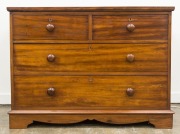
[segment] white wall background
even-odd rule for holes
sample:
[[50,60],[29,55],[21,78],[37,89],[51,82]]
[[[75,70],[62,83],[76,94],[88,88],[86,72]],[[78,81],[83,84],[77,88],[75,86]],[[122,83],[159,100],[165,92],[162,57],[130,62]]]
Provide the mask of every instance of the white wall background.
[[9,14],[6,9],[7,6],[15,7],[64,7],[69,6],[67,7],[96,6],[175,6],[175,11],[173,12],[172,33],[172,69],[171,67],[172,75],[171,86],[172,92],[171,90],[172,95],[171,100],[174,103],[180,103],[180,89],[179,91],[180,85],[180,4],[179,0],[0,0],[0,104],[10,104],[11,100],[10,99],[10,57],[9,28]]

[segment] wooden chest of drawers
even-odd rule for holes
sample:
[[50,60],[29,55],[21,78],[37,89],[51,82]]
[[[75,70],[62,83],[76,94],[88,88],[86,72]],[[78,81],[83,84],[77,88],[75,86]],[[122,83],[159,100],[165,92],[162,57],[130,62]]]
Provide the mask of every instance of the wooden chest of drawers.
[[10,121],[10,128],[25,128],[34,121],[53,123],[74,123],[86,120],[96,120],[102,122],[116,124],[123,124],[143,122],[148,122],[159,128],[172,128],[173,113],[170,109],[170,68],[171,60],[170,56],[171,50],[171,12],[175,7],[103,7],[91,8],[93,7],[80,8],[76,7],[72,8],[55,8],[7,7],[10,12],[11,28],[11,61],[12,95],[12,109],[9,113]]

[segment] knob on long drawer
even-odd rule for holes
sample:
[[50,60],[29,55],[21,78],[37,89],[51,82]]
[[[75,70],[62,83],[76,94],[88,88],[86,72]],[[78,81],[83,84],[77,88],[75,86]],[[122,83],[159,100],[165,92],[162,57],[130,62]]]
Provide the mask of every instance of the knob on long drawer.
[[55,61],[55,55],[51,54],[50,53],[47,57],[47,59],[50,63],[51,62]]
[[47,24],[46,29],[50,32],[52,32],[54,30],[55,26],[52,24]]
[[131,23],[126,26],[126,27],[129,32],[133,32],[135,29],[135,25]]
[[49,96],[54,96],[55,94],[55,88],[48,88],[47,93]]
[[134,94],[134,89],[130,88],[127,88],[126,92],[128,96],[133,96]]
[[135,58],[136,57],[132,54],[127,54],[126,58],[128,62],[133,62]]

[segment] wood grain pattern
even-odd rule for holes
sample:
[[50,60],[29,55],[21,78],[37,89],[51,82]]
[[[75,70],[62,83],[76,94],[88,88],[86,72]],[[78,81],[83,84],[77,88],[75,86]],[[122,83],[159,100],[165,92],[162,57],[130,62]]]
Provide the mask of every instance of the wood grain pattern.
[[13,43],[16,44],[60,44],[58,43],[67,44],[89,44],[87,43],[92,44],[167,44],[168,42],[168,40],[160,40],[162,39],[156,40],[88,40],[84,41],[80,40],[36,40],[30,39],[32,40],[14,40]]
[[174,114],[174,112],[170,110],[117,110],[119,109],[114,110],[110,109],[112,110],[105,109],[95,110],[91,110],[87,109],[89,110],[52,110],[54,111],[50,110],[12,110],[8,113],[10,114],[19,115],[17,114],[27,115],[25,114],[35,115],[39,113],[41,113],[43,115],[50,114],[48,115],[58,114],[69,115],[67,114],[71,115],[70,114],[76,115],[80,114],[84,115],[89,114],[94,114],[99,115],[103,113],[104,114],[123,114],[121,115],[130,114],[135,114],[133,115],[144,114],[158,115],[169,114]]
[[[67,114],[68,112],[69,111],[65,112],[65,114],[60,111],[54,113],[51,111],[50,113],[46,114],[44,114],[44,111],[40,111],[37,113],[33,113],[32,109],[31,111],[26,110],[24,113],[13,112],[13,111],[9,113],[10,115],[10,128],[22,129],[27,127],[29,124],[33,123],[33,120],[41,122],[52,123],[59,123],[63,124],[81,122],[85,120],[96,120],[100,122],[115,124],[125,124],[143,122],[148,122],[152,124],[157,128],[165,128],[167,129],[172,128],[172,114],[174,113],[167,111],[160,111],[163,113],[159,113],[152,110],[153,111],[149,113],[138,111],[133,111],[136,113],[129,113],[127,110],[125,114],[123,114],[120,112],[108,114],[104,113],[106,111],[101,111],[101,114],[94,113],[93,111],[90,113],[76,114]],[[19,120],[19,123],[17,123],[17,120]],[[82,109],[81,112],[83,111]]]
[[[93,39],[96,40],[103,40],[101,39],[108,40],[155,40],[159,39],[163,40],[167,40],[168,20],[168,16],[166,15],[133,15],[105,16],[101,15],[103,16],[93,16]],[[134,24],[136,28],[135,29],[133,32],[129,32],[126,27],[130,23]]]
[[97,11],[105,12],[103,11],[114,12],[134,12],[141,11],[142,13],[145,12],[149,11],[152,12],[169,12],[174,10],[176,8],[174,7],[157,7],[143,6],[130,6],[132,7],[124,6],[120,6],[118,7],[7,7],[7,10],[13,12],[64,12],[71,12],[78,11],[80,12],[89,11],[93,12],[91,11],[99,12]]
[[[32,44],[16,44],[14,47],[14,57],[15,73],[20,74],[19,73],[23,74],[24,72],[29,71],[38,73],[46,71],[47,72],[106,72],[131,72],[135,71],[140,72],[156,72],[160,71],[163,72],[167,71],[167,45],[165,44],[152,45],[150,44],[91,44],[91,51],[88,44],[55,44],[51,45],[47,44],[47,45],[36,44],[30,45]],[[135,58],[134,62],[128,62],[125,57],[129,54],[134,54]],[[56,58],[54,62],[48,62],[46,57],[50,54],[54,54]]]
[[170,105],[171,53],[171,12],[175,7],[72,7],[9,7],[7,9],[11,15],[11,35],[11,88],[12,111],[9,112],[10,128],[25,128],[34,121],[53,123],[60,123],[64,124],[80,122],[86,120],[96,120],[102,122],[116,124],[124,124],[142,122],[148,122],[152,124],[157,128],[172,128],[173,117],[173,113],[170,109]]
[[[70,40],[87,40],[88,38],[88,33],[87,35],[88,27],[88,16],[79,16],[71,15],[67,16],[59,15],[56,16],[51,14],[49,15],[13,15],[13,21],[14,19],[13,26],[13,32],[14,38],[15,40],[26,39],[49,39]],[[47,31],[46,28],[46,27],[49,23],[54,25],[55,29],[51,32]],[[50,19],[53,21],[49,22],[49,20]]]
[[[50,107],[54,107],[54,109],[61,109],[62,106],[65,109],[76,109],[76,107],[88,107],[91,109],[95,109],[92,107],[106,107],[107,110],[109,106],[110,107],[118,107],[118,109],[167,109],[167,77],[161,76],[154,77],[152,76],[102,76],[66,76],[34,76],[36,77],[30,76],[18,76],[14,77],[16,93],[15,94],[15,100],[14,100],[16,108],[20,107],[26,109],[47,109]],[[127,88],[132,88],[136,91],[133,96],[129,97],[126,93]],[[55,89],[55,93],[52,97],[47,94],[47,90],[52,87]]]
[[13,102],[14,98],[14,94],[13,96],[14,92],[14,58],[13,60],[14,55],[14,51],[13,36],[13,20],[12,13],[10,13],[10,69],[11,73],[10,71],[11,75],[11,107],[13,110],[14,106],[13,108],[14,104],[14,100]]
[[167,60],[168,68],[168,90],[169,88],[168,93],[168,100],[169,98],[168,104],[169,110],[171,107],[171,27],[172,19],[171,21],[172,13],[169,13],[169,15],[168,22],[169,20],[168,27],[168,54],[167,52],[168,56],[168,62]]

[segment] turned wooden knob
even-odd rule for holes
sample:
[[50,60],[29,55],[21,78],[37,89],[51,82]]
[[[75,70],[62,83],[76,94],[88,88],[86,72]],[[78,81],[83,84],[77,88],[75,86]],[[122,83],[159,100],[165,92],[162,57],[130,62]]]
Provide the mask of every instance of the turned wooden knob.
[[135,25],[131,23],[127,25],[127,29],[129,32],[133,32],[135,29]]
[[127,54],[127,57],[126,58],[128,62],[133,62],[135,58],[136,57],[132,54]]
[[50,53],[47,57],[47,59],[49,62],[53,62],[55,59],[55,55],[51,54]]
[[54,30],[55,26],[52,24],[48,24],[46,27],[46,29],[50,32],[52,32]]
[[127,95],[129,96],[133,96],[134,94],[134,89],[130,88],[129,87],[126,91]]
[[47,93],[49,96],[54,96],[55,94],[55,89],[53,88],[48,88]]

